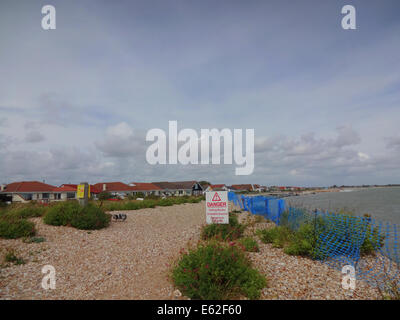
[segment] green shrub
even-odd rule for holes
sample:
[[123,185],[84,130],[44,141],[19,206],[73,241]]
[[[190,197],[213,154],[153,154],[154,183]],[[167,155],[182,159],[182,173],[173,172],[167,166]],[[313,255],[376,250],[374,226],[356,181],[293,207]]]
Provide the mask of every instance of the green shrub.
[[274,247],[281,248],[282,248],[293,239],[293,233],[289,228],[282,226],[278,226],[272,228],[260,230],[257,233],[261,241],[265,243],[272,243]]
[[46,215],[44,216],[43,220],[46,224],[58,226],[71,226],[79,229],[90,230],[103,228],[108,226],[110,222],[111,216],[105,213],[104,210],[95,205],[90,203],[84,207],[80,206],[77,202],[61,202],[50,208]]
[[108,192],[104,192],[104,191],[100,193],[98,197],[100,201],[101,200],[107,200],[113,198],[112,194]]
[[50,208],[46,214],[43,219],[44,223],[51,225],[58,226],[65,226],[70,225],[73,218],[75,216],[83,209],[75,200],[70,202],[62,202],[58,203]]
[[235,246],[222,245],[218,243],[210,243],[205,245],[201,245],[195,249],[190,249],[188,253],[183,253],[172,272],[172,278],[176,286],[181,290],[183,294],[193,299],[214,300],[236,298],[240,295],[244,295],[251,299],[255,299],[259,298],[261,289],[266,286],[266,279],[256,270],[252,268],[250,263],[244,252]]
[[14,265],[19,265],[27,263],[26,262],[24,259],[17,256],[14,250],[8,250],[8,251],[5,255],[5,259],[4,257],[5,262],[10,262],[16,264]]
[[369,224],[366,231],[365,239],[360,249],[360,254],[363,255],[368,255],[373,254],[384,245],[384,241],[385,237],[376,228],[372,230],[371,226]]
[[[281,217],[281,226],[266,230],[258,231],[258,235],[263,242],[272,243],[277,247],[284,248],[284,252],[291,255],[307,256],[313,259],[323,260],[330,256],[330,254],[336,250],[344,253],[361,243],[360,252],[362,255],[371,254],[383,246],[384,237],[376,228],[374,229],[362,219],[344,211],[340,211],[340,213],[321,216],[315,216],[301,209],[296,211],[296,219],[290,220],[288,212],[284,213]],[[325,235],[329,235],[329,243],[324,239]]]
[[107,227],[109,225],[111,216],[107,214],[101,209],[96,206],[89,204],[86,206],[75,215],[73,217],[71,221],[71,226],[78,229],[89,230],[99,229]]
[[[101,206],[104,210],[109,211],[136,210],[146,208],[154,208],[157,206],[171,206],[175,204],[193,203],[197,203],[201,201],[204,197],[193,197],[189,196],[173,197],[165,198],[163,199],[157,196],[148,196],[143,200],[139,201],[137,200],[128,200],[116,202],[108,201],[102,202]],[[132,197],[128,198],[132,199]]]
[[30,221],[23,219],[9,219],[11,218],[6,219],[2,218],[0,221],[0,237],[8,239],[14,239],[23,237],[27,237],[34,236],[36,232],[34,223]]
[[11,209],[4,213],[3,217],[8,218],[22,218],[22,219],[34,217],[40,217],[44,215],[47,209],[46,207],[40,206],[35,206],[29,205],[25,207],[15,208]]
[[203,227],[201,234],[201,237],[203,240],[214,239],[225,241],[227,240],[231,241],[242,237],[245,227],[244,225],[239,224],[236,214],[230,213],[229,216],[229,224],[209,224]]
[[293,235],[284,250],[285,254],[294,255],[314,257],[315,243],[316,237],[315,239],[314,228],[309,224],[303,224],[297,231],[293,233]]
[[28,238],[24,238],[23,241],[25,243],[39,243],[44,242],[47,240],[43,237],[30,237]]
[[246,237],[239,240],[240,245],[247,251],[250,252],[257,252],[259,251],[259,247],[257,241],[254,239],[250,237]]

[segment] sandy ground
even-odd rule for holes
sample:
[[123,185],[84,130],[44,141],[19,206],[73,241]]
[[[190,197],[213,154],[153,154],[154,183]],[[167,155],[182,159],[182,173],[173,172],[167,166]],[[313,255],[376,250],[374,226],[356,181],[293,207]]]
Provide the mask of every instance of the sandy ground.
[[[195,241],[199,239],[201,227],[205,221],[205,210],[203,202],[198,204],[187,204],[124,212],[128,214],[126,222],[113,222],[107,229],[92,231],[84,231],[66,227],[56,227],[43,224],[40,218],[31,219],[37,224],[38,236],[46,237],[47,241],[42,243],[24,243],[20,240],[8,240],[0,239],[0,265],[7,249],[13,249],[28,262],[22,265],[0,266],[0,299],[174,299],[174,287],[168,279],[169,265],[178,255],[181,248],[185,247],[190,240]],[[260,242],[260,253],[248,253],[254,264],[268,279],[268,287],[263,290],[262,299],[378,299],[376,290],[361,282],[357,283],[357,289],[352,294],[341,289],[341,273],[322,264],[308,259],[286,255],[280,250]],[[42,290],[41,283],[44,276],[41,272],[43,265],[53,265],[56,271],[56,290]],[[255,228],[269,227],[265,222],[248,228],[247,233],[251,235]],[[252,219],[248,213],[241,213],[241,219]]]

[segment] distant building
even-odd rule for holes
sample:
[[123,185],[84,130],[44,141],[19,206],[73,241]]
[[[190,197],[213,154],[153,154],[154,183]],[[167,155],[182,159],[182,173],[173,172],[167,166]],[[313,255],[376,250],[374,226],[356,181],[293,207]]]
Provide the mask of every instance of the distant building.
[[161,189],[162,189],[161,193],[164,195],[169,196],[173,196],[196,195],[201,195],[203,192],[203,187],[196,181],[179,181],[177,182],[153,182],[151,183],[155,185]]
[[23,181],[21,182],[17,182],[11,183],[2,188],[1,194],[6,195],[10,197],[12,202],[28,202],[34,200],[34,201],[47,202],[61,200],[76,199],[76,189],[68,187],[56,187],[42,182],[34,181]]
[[252,184],[235,184],[237,185],[233,185],[229,188],[233,191],[239,192],[243,192],[247,191],[249,192],[254,191],[253,186]]
[[145,196],[152,195],[160,196],[162,192],[162,189],[156,185],[152,183],[145,183],[133,182],[129,184],[134,195],[141,193]]
[[[96,199],[98,195],[101,191],[93,185],[90,185],[90,194],[91,198]],[[61,188],[69,188],[74,189],[75,192],[77,192],[77,189],[78,185],[76,184],[64,184],[59,187]]]
[[[176,182],[157,182],[153,183],[133,182],[128,185],[122,182],[101,182],[90,186],[90,195],[92,199],[98,199],[99,194],[103,192],[109,193],[113,196],[117,196],[123,198],[130,195],[134,195],[143,194],[144,196],[155,195],[160,196],[164,195],[169,196],[202,195],[204,188],[196,181],[180,181]],[[11,183],[7,185],[0,185],[0,201],[24,202],[28,202],[33,200],[43,202],[72,200],[77,199],[77,184],[64,184],[59,187],[36,181],[24,181]]]
[[212,185],[209,185],[205,190],[205,192],[214,191],[228,191],[228,187],[224,184],[216,184]]
[[119,196],[123,198],[126,196],[131,195],[133,194],[134,190],[132,187],[127,184],[120,182],[100,182],[102,183],[97,183],[93,185],[94,189],[98,192],[100,193],[105,192],[112,194],[114,196]]

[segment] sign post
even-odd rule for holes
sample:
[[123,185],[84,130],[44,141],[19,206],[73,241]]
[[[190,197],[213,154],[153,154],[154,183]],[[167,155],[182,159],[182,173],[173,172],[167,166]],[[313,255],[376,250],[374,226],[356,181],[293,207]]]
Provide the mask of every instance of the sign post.
[[211,191],[206,193],[206,224],[228,224],[229,222],[228,196],[227,191]]
[[77,186],[77,197],[79,201],[80,205],[84,206],[88,204],[88,200],[90,196],[90,187],[88,183],[86,182],[84,182]]

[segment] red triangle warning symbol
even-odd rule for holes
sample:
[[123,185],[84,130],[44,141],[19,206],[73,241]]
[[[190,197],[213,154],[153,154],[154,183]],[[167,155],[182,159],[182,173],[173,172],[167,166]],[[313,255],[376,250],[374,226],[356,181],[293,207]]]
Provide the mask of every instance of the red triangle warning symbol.
[[222,201],[219,196],[217,192],[216,192],[213,197],[212,200],[213,201]]

